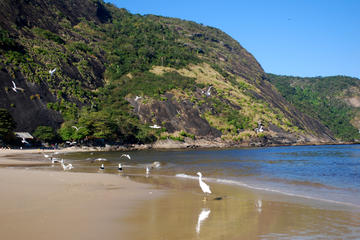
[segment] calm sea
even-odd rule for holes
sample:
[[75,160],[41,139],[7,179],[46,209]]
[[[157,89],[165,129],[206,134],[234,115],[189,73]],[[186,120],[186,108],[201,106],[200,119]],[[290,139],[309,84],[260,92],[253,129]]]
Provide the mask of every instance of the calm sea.
[[[205,181],[209,183],[214,182],[245,187],[262,191],[274,192],[286,195],[315,200],[360,207],[360,145],[328,145],[326,146],[299,146],[239,149],[211,150],[151,150],[124,152],[71,153],[63,155],[65,162],[72,163],[75,167],[74,171],[117,173],[118,163],[122,163],[123,169],[122,174],[132,176],[146,176],[145,168],[156,161],[160,163],[160,167],[151,169],[150,176],[164,176],[180,179],[197,179],[196,172],[201,171]],[[125,153],[131,156],[130,160],[120,155]],[[101,164],[105,165],[105,170],[98,170]],[[99,157],[107,161],[98,161]],[[53,168],[60,168],[60,165]]]

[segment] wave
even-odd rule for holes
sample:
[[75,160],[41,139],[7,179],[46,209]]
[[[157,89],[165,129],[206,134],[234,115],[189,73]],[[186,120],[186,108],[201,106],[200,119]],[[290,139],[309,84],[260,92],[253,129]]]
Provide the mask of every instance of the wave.
[[[335,204],[339,204],[353,207],[360,208],[360,205],[349,202],[345,202],[336,200],[322,198],[303,194],[287,192],[287,191],[275,189],[267,187],[262,187],[249,184],[236,180],[223,179],[213,178],[202,178],[205,180],[209,182],[213,182],[223,184],[244,187],[250,189],[275,193],[293,197],[302,198],[306,199],[320,201]],[[177,174],[174,176],[181,178],[197,180],[199,178],[196,176],[188,175],[184,173],[180,173],[182,174]]]

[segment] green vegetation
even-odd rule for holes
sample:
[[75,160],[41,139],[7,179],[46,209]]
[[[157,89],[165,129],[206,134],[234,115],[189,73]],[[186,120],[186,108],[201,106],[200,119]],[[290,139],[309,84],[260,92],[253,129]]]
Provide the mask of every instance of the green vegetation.
[[49,126],[38,126],[34,132],[33,131],[33,136],[34,136],[38,139],[44,142],[52,142],[56,140],[57,138],[57,136],[53,128]]
[[16,128],[16,124],[14,120],[10,114],[6,109],[0,108],[0,140],[2,140],[7,141],[12,134],[13,134],[13,130]]
[[333,132],[335,136],[343,140],[350,140],[359,139],[359,135],[358,131],[351,123],[351,121],[355,115],[354,109],[344,102],[344,95],[352,87],[360,88],[360,83],[359,79],[342,76],[326,77],[303,78],[288,76],[280,76],[272,74],[268,74],[268,78],[276,87],[283,96],[292,104],[301,111],[319,120]]

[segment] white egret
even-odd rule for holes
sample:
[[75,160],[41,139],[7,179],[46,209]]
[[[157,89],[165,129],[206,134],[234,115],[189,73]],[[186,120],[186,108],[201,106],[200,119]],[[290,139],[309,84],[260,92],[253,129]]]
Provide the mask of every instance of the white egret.
[[29,142],[27,142],[25,138],[24,139],[23,137],[21,142],[25,144],[29,144]]
[[196,231],[198,235],[200,232],[200,228],[203,221],[208,218],[211,211],[210,209],[202,209],[202,210],[198,217],[198,221],[196,227]]
[[137,96],[136,96],[134,100],[136,101],[142,98],[143,97]]
[[62,161],[58,158],[51,158],[51,160],[52,164],[56,163],[60,163]]
[[52,77],[56,70],[56,68],[55,68],[51,70],[49,70],[49,72],[51,76]]
[[120,157],[125,157],[129,159],[130,161],[131,158],[129,154],[123,154],[119,157],[122,158]]
[[162,127],[155,124],[151,126],[150,127],[150,128],[157,129],[161,128]]
[[96,158],[95,161],[107,161],[107,159],[105,158]]
[[147,165],[146,167],[146,175],[147,177],[150,173],[150,169]]
[[199,184],[201,188],[205,195],[204,200],[205,202],[206,200],[206,196],[207,194],[211,194],[212,193],[210,189],[209,185],[208,185],[204,182],[202,180],[202,176],[201,172],[197,172],[197,174],[199,177]]
[[255,204],[256,207],[258,212],[261,213],[262,209],[262,200],[258,199],[260,200],[257,200],[257,202]]
[[77,131],[82,128],[84,127],[79,127],[73,126],[71,127],[77,130],[75,131]]
[[160,162],[156,161],[151,164],[151,168],[159,168],[161,166]]
[[13,86],[12,89],[14,92],[18,92],[16,91],[19,90],[23,91],[24,89],[17,87],[14,81],[12,81]]
[[206,92],[206,94],[205,92],[206,96],[210,96],[211,94],[211,90],[212,86],[210,86]]
[[74,167],[73,168],[72,164],[65,165],[63,160],[63,158],[60,162],[62,166],[64,171],[73,169]]
[[122,171],[122,169],[123,171],[122,166],[120,162],[118,166],[118,171]]
[[104,165],[103,163],[100,167],[101,170],[104,170]]

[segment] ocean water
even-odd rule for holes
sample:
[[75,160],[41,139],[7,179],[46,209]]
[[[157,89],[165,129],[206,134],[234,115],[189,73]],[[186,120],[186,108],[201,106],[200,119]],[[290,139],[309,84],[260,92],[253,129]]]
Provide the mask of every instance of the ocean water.
[[[130,176],[146,176],[145,168],[156,161],[160,163],[160,168],[152,168],[149,175],[175,178],[180,180],[197,179],[196,172],[201,171],[207,183],[217,183],[243,187],[254,190],[281,194],[294,197],[360,208],[360,145],[326,145],[324,146],[295,146],[239,149],[179,150],[151,150],[124,152],[69,153],[62,156],[66,162],[71,162],[75,167],[74,171],[113,173],[118,173],[117,169],[118,163],[122,163],[123,167],[122,174]],[[130,154],[131,160],[120,156],[125,153]],[[98,169],[101,164],[106,165],[104,170]],[[99,158],[107,159],[99,162]]]

